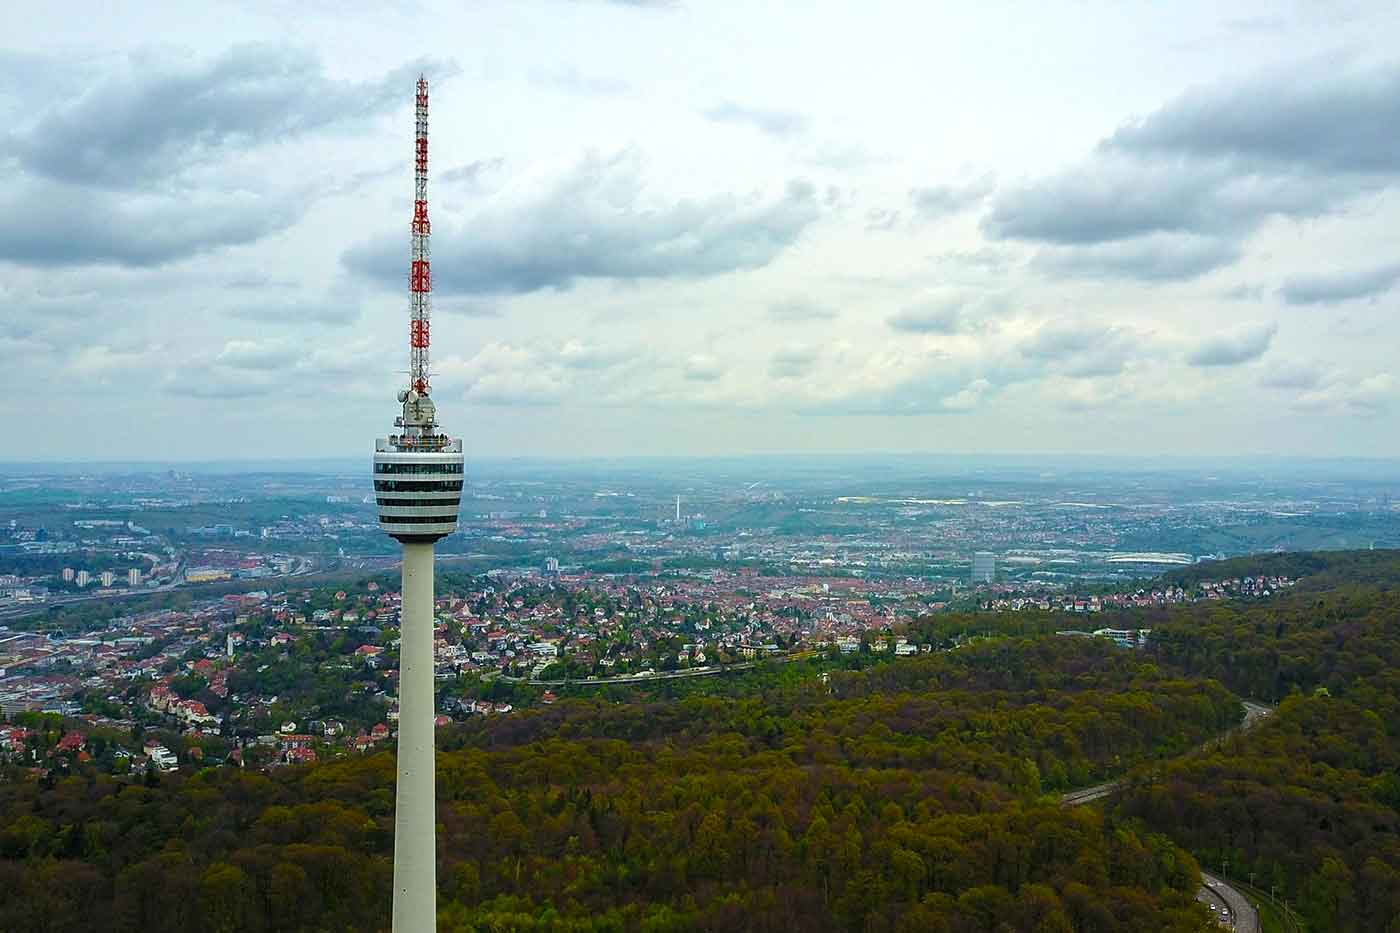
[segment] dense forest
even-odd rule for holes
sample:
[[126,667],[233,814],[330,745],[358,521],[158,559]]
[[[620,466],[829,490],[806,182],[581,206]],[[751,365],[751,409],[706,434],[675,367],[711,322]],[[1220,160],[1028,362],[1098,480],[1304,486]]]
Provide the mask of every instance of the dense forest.
[[[1164,836],[1091,810],[1063,810],[1051,792],[1190,748],[1240,717],[1237,701],[1219,684],[1167,676],[1141,656],[1080,639],[1005,640],[771,689],[735,700],[703,696],[635,704],[569,701],[533,713],[474,722],[447,736],[439,760],[441,929],[869,929],[874,930],[1202,930],[1209,921],[1193,901],[1197,864]],[[110,930],[377,930],[387,926],[394,761],[384,754],[262,775],[225,766],[131,783],[83,773],[59,780],[6,782],[0,789],[0,929],[87,930],[96,911]]]
[[[724,680],[672,696],[568,697],[551,706],[444,729],[438,761],[440,930],[533,930],[1208,931],[1214,923],[1194,900],[1200,864],[1279,889],[1315,931],[1400,931],[1400,555],[1379,552],[1350,555],[1279,555],[1219,565],[1231,574],[1280,573],[1304,577],[1296,588],[1268,600],[1203,603],[1124,616],[1152,633],[1147,651],[1124,651],[1103,640],[1049,636],[1060,620],[1047,614],[937,616],[916,626],[935,643],[976,630],[993,635],[951,649],[847,671],[794,666],[733,681],[726,695],[710,695]],[[394,772],[392,755],[380,754],[263,774],[226,767],[119,780],[75,764],[66,777],[9,770],[0,786],[0,930],[90,930],[97,916],[107,930],[380,930],[388,927]],[[1101,807],[1060,808],[1057,793],[1127,773],[1125,789]],[[1241,719],[1240,696],[1279,701],[1278,711],[1256,730],[1207,743]]]
[[1228,866],[1231,874],[1282,890],[1315,930],[1400,931],[1400,558],[1392,551],[1321,555],[1275,555],[1253,565],[1236,562],[1238,572],[1314,572],[1296,592],[1261,604],[1201,607],[1167,614],[1154,621],[1154,653],[1166,665],[1217,678],[1244,695],[1282,700],[1267,727],[1233,738],[1217,751],[1138,771],[1115,812],[1166,832],[1212,867]]

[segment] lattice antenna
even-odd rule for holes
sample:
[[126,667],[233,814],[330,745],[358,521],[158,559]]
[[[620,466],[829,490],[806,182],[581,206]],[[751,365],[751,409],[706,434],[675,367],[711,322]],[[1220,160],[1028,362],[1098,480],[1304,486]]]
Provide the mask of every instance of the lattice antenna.
[[429,358],[431,301],[430,226],[427,195],[428,169],[428,85],[425,77],[421,75],[417,83],[415,149],[415,194],[412,236],[410,278],[410,387],[424,397],[429,393]]

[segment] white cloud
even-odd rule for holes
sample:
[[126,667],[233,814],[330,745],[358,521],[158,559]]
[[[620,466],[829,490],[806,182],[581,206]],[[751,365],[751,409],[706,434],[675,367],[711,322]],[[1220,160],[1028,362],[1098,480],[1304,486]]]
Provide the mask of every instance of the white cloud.
[[[310,454],[357,452],[391,421],[405,360],[413,80],[420,60],[434,66],[431,129],[434,386],[443,420],[484,453],[736,453],[802,443],[830,449],[1059,450],[1235,452],[1243,435],[1283,451],[1400,456],[1400,412],[1389,377],[1400,332],[1391,232],[1400,221],[1398,22],[1360,7],[1353,18],[1281,16],[1265,42],[1229,22],[1248,11],[1162,5],[1084,27],[1083,11],[1059,2],[1021,12],[1034,54],[980,7],[910,6],[899,30],[873,31],[868,14],[835,5],[806,10],[799,36],[780,10],[747,6],[741,35],[724,3],[638,11],[626,3],[478,4],[440,11],[430,33],[407,36],[394,9],[303,6],[293,46],[279,15],[255,4],[229,7],[214,32],[199,9],[85,9],[82,17],[6,20],[11,47],[56,51],[0,55],[0,410],[19,418],[16,401],[44,383],[71,429],[39,440],[35,456],[146,455],[176,408],[191,422],[189,456],[287,454],[284,442],[247,431],[254,422],[287,423]],[[462,35],[491,35],[493,50],[450,79]],[[928,94],[928,87],[976,86],[978,94]],[[1120,430],[1132,423],[1168,426],[1161,433]]]

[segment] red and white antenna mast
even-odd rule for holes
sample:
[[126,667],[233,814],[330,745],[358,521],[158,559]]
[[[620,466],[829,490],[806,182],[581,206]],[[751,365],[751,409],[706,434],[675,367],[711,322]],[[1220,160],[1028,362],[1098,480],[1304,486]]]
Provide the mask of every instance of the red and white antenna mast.
[[425,77],[421,75],[417,83],[415,149],[415,195],[412,237],[410,280],[410,388],[421,396],[429,394],[429,356],[431,303],[430,228],[427,195],[428,167],[428,86]]

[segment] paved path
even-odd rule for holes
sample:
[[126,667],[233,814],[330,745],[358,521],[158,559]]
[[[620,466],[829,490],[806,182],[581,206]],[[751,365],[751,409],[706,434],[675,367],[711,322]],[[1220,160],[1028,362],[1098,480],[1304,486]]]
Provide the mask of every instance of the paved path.
[[[1202,871],[1203,884],[1197,895],[1197,901],[1218,907],[1217,915],[1223,914],[1221,925],[1239,933],[1261,933],[1257,912],[1244,895],[1217,877]],[[1067,807],[1078,806],[1103,798],[1116,790],[1123,781],[1117,780],[1066,793],[1061,798],[1061,805]],[[1245,700],[1245,719],[1237,726],[1206,742],[1200,748],[1205,749],[1234,732],[1251,730],[1273,712],[1274,708]]]

